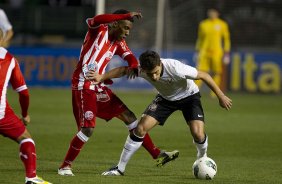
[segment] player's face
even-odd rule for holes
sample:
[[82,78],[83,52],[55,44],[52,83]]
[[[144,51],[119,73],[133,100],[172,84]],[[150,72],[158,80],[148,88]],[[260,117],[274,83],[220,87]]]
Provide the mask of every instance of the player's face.
[[144,71],[148,77],[152,79],[154,81],[158,81],[160,79],[162,71],[162,65],[160,64],[161,65],[157,66],[153,69],[149,71],[144,70]]
[[133,25],[131,21],[127,20],[122,20],[117,22],[117,26],[115,30],[115,34],[114,35],[116,40],[121,41],[121,40],[126,38],[128,35],[129,37],[130,31],[131,30]]
[[208,17],[212,19],[215,19],[219,17],[219,14],[217,10],[213,9],[209,9],[207,15],[208,13]]

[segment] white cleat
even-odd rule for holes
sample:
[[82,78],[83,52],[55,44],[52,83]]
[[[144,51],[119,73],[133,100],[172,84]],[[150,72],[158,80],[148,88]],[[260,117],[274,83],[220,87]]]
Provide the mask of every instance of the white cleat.
[[122,176],[125,174],[119,170],[117,166],[116,166],[112,168],[107,171],[104,172],[100,175],[109,176]]
[[199,159],[203,157],[207,157],[207,153],[201,154],[198,152],[197,155],[197,159]]
[[71,167],[67,167],[69,166],[62,168],[58,169],[58,174],[64,176],[74,176],[73,171],[72,173]]

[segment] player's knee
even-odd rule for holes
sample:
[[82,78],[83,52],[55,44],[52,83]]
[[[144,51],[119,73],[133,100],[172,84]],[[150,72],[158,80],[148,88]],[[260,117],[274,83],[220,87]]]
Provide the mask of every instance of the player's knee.
[[147,132],[147,131],[144,126],[140,125],[138,125],[134,131],[134,134],[140,137],[144,137]]
[[82,128],[81,131],[85,136],[90,137],[92,136],[94,128]]

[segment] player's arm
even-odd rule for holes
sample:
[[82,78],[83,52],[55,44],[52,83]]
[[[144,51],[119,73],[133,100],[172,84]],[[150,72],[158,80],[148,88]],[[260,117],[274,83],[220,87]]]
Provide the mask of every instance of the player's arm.
[[219,87],[214,81],[211,76],[207,73],[202,71],[198,71],[198,73],[196,79],[199,79],[204,81],[213,92],[217,95],[219,102],[220,106],[226,109],[226,110],[230,110],[232,105],[232,100],[227,97],[221,90]]
[[10,80],[12,86],[15,91],[18,92],[19,96],[19,101],[21,109],[22,120],[25,125],[26,125],[30,122],[30,118],[28,114],[29,103],[30,101],[28,88],[27,87],[23,76],[20,69],[18,62],[13,58],[15,61],[15,67],[12,72]]
[[88,80],[91,80],[95,82],[102,82],[106,80],[109,80],[115,78],[119,78],[123,76],[128,74],[129,70],[129,67],[125,66],[121,67],[118,67],[111,70],[103,74],[99,74],[99,73],[93,71],[89,71],[86,76]]
[[103,14],[92,17],[94,18],[87,19],[89,26],[94,27],[99,25],[102,24],[110,23],[115,21],[122,20],[129,20],[134,18],[135,17],[139,19],[142,18],[142,14],[139,12],[129,12],[131,13],[123,14]]
[[129,48],[124,40],[119,43],[117,48],[116,53],[118,55],[125,61],[128,63],[129,69],[127,74],[128,76],[128,78],[132,79],[138,76],[138,61],[132,52]]

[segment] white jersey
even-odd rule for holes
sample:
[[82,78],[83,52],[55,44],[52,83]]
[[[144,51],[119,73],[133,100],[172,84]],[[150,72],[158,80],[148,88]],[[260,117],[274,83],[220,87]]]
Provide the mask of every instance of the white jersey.
[[154,86],[162,97],[170,101],[174,101],[183,99],[184,98],[192,95],[200,91],[198,87],[195,83],[193,79],[197,77],[198,73],[197,69],[188,65],[184,64],[177,60],[171,59],[161,59],[161,63],[163,64],[163,72],[159,80],[160,81],[154,81],[152,80],[143,72],[140,73],[140,77],[144,78]]
[[7,17],[5,13],[1,8],[0,11],[0,28],[3,30],[4,34],[5,37],[6,32],[11,29],[12,29],[12,26]]

